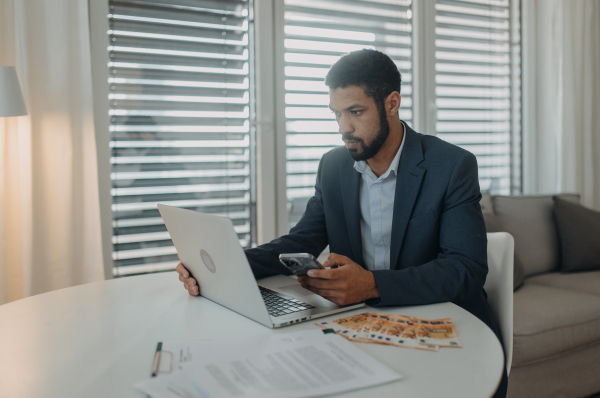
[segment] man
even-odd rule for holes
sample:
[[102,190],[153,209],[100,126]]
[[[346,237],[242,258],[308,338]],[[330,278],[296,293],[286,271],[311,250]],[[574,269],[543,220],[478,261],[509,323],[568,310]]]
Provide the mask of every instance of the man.
[[[341,306],[364,301],[371,306],[419,305],[450,301],[469,311],[483,321],[498,335],[483,288],[487,272],[487,237],[479,202],[481,198],[476,159],[471,153],[434,137],[418,134],[399,119],[401,77],[393,61],[381,52],[365,49],[345,55],[333,65],[325,79],[330,95],[330,108],[335,115],[345,146],[331,150],[322,157],[318,170],[314,196],[309,201],[303,217],[289,234],[245,252],[256,278],[291,273],[277,260],[280,253],[308,252],[317,257],[329,244],[331,254],[323,265],[329,269],[309,271],[309,276],[299,278],[301,285]],[[191,295],[199,294],[197,283],[180,262],[177,267],[180,279]],[[504,379],[497,396],[506,395],[506,376]]]

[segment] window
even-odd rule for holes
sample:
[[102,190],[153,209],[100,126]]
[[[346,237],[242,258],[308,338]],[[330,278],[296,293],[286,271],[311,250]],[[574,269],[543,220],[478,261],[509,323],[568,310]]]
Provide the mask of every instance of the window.
[[343,144],[335,119],[328,107],[329,99],[328,90],[324,83],[324,78],[330,66],[345,53],[364,48],[377,49],[387,54],[394,60],[402,75],[401,102],[400,117],[412,126],[412,43],[411,0],[332,1],[285,0],[285,39],[284,43],[285,75],[285,107],[287,152],[286,157],[288,213],[288,222],[290,227],[296,224],[304,212],[308,199],[313,196],[318,164],[322,155],[334,147]]
[[515,30],[511,24],[518,23],[518,18],[512,18],[509,0],[470,0],[466,1],[438,0],[435,5],[435,102],[437,109],[436,131],[438,137],[467,149],[478,157],[481,190],[489,189],[495,193],[509,194],[520,189],[518,153],[520,146],[520,55],[517,46],[511,45],[511,36]]
[[109,1],[109,83],[113,228],[113,258],[115,276],[173,269],[178,262],[176,252],[156,207],[157,202],[229,217],[233,221],[243,247],[249,247],[254,243],[253,186],[253,132],[250,121],[252,113],[251,58],[249,19],[249,5],[247,1],[138,0],[134,1]]
[[[328,108],[329,98],[324,78],[331,65],[347,52],[370,47],[390,55],[402,74],[400,118],[421,133],[433,134],[473,152],[478,158],[481,188],[504,194],[520,192],[520,73],[519,0],[441,0],[418,2],[408,0],[276,0],[255,2],[248,0],[105,0],[109,7],[108,79],[111,156],[98,161],[111,165],[114,275],[126,275],[172,269],[179,260],[155,204],[164,203],[232,218],[242,246],[246,248],[284,233],[298,222],[314,189],[318,163],[323,154],[342,143],[334,116]],[[255,74],[254,32],[256,32],[256,59],[260,68]],[[257,215],[256,191],[263,199]],[[261,101],[255,104],[255,87]]]

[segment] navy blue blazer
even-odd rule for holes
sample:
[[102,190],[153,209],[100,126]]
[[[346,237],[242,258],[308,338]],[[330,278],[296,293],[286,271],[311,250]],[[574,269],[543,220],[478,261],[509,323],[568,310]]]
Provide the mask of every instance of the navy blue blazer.
[[[487,273],[487,240],[485,226],[479,202],[481,198],[476,158],[473,154],[433,136],[421,135],[407,126],[405,141],[398,168],[392,224],[390,270],[372,271],[381,297],[367,301],[370,306],[396,306],[428,304],[442,302],[453,302],[480,318],[497,333],[483,288]],[[314,196],[309,200],[305,213],[297,225],[286,235],[245,252],[257,279],[279,273],[290,275],[289,271],[277,261],[280,253],[308,252],[317,257],[329,244],[331,252],[346,256],[364,267],[361,238],[359,193],[361,176],[353,167],[354,161],[344,146],[331,150],[322,157],[318,170]]]

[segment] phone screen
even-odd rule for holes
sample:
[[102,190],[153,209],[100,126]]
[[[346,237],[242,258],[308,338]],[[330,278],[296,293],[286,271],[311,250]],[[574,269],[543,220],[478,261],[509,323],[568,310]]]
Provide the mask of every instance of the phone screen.
[[280,261],[291,271],[298,276],[306,276],[309,269],[325,269],[310,253],[307,257],[303,256],[297,256],[281,254],[280,257]]

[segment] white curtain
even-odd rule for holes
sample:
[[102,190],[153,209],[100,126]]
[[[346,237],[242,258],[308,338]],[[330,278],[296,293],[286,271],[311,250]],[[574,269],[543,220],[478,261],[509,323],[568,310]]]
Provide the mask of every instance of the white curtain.
[[523,0],[524,63],[529,64],[524,77],[524,90],[530,90],[524,118],[530,118],[529,123],[525,119],[524,128],[524,162],[530,165],[525,171],[527,193],[577,192],[581,194],[583,204],[600,210],[600,0]]
[[104,279],[101,243],[97,169],[92,106],[88,0],[1,0],[0,5],[0,64],[16,66],[28,113],[26,117],[0,118],[0,304],[61,288]]

